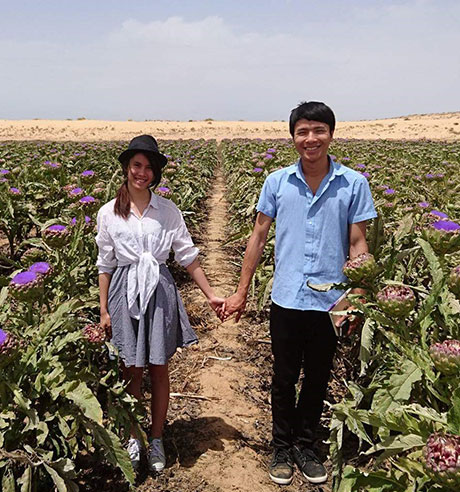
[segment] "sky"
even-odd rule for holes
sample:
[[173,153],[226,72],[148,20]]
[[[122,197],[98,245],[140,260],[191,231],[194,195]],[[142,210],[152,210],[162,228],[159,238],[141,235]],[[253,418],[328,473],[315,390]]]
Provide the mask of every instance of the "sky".
[[339,121],[370,119],[425,113],[460,111],[460,2],[456,0],[155,0],[26,0],[0,0],[0,119],[74,119],[78,118],[116,120],[198,120],[202,119],[271,121],[288,119],[290,110],[303,101],[323,101],[333,109]]

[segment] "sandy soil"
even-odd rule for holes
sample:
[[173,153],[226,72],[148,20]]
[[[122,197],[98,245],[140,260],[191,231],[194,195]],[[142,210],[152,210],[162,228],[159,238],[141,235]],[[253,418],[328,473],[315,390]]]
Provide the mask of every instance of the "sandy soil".
[[[288,126],[287,122],[209,121],[139,121],[60,120],[0,120],[0,141],[13,140],[94,141],[126,140],[143,133],[151,134],[161,139],[214,138],[220,140],[226,138],[289,138]],[[388,119],[364,121],[338,122],[335,137],[340,138],[369,139],[409,139],[460,140],[460,112],[439,114],[415,115]]]

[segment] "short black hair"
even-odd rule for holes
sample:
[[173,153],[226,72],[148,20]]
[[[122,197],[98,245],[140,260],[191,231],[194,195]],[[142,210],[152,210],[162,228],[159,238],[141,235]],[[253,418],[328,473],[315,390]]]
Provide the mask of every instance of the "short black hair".
[[312,101],[308,102],[302,102],[295,108],[291,111],[289,123],[289,129],[291,136],[294,136],[294,129],[297,122],[302,119],[313,121],[318,121],[329,125],[331,136],[335,129],[335,116],[332,110],[327,105],[322,102]]

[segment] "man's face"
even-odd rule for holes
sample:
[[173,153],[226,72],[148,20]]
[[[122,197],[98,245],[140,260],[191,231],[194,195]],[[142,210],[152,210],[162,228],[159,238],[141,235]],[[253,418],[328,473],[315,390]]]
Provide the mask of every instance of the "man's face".
[[329,146],[332,140],[332,135],[329,126],[325,123],[305,119],[301,119],[295,124],[293,140],[295,147],[301,158],[302,162],[312,164],[317,163],[326,158]]

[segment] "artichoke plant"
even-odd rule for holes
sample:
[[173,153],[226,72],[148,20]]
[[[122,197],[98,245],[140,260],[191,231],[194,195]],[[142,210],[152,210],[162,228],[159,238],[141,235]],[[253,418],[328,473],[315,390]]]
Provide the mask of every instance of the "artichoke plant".
[[97,345],[102,345],[105,341],[107,339],[105,329],[101,325],[96,323],[91,323],[93,324],[86,325],[83,330],[83,334],[86,340],[91,343]]
[[43,279],[42,275],[37,274],[32,271],[26,271],[17,274],[14,276],[9,285],[9,291],[12,296],[19,300],[31,302],[38,298],[43,292]]
[[460,340],[445,340],[444,342],[432,344],[430,348],[430,354],[436,368],[442,373],[446,375],[454,375],[460,372]]
[[399,318],[406,316],[415,306],[415,294],[409,287],[400,285],[388,285],[376,294],[377,302],[380,308],[388,315]]
[[450,290],[458,297],[456,298],[460,298],[460,265],[456,267],[455,267],[451,270],[449,278],[448,283]]
[[434,250],[439,254],[454,253],[460,249],[460,225],[450,220],[437,220],[429,225],[423,232],[425,237],[430,243]]
[[40,275],[45,279],[49,277],[52,273],[53,270],[50,264],[46,262],[36,262],[31,265],[27,271],[32,272],[38,275]]
[[436,482],[444,486],[449,490],[454,491],[460,490],[460,436],[448,434],[443,435],[435,433],[428,438],[425,450],[425,468],[430,477]]
[[0,355],[10,355],[13,351],[17,349],[19,345],[18,340],[12,334],[8,333],[1,329],[0,330]]
[[43,239],[47,245],[53,248],[58,248],[62,247],[67,243],[70,238],[69,230],[64,225],[56,224],[50,226],[43,231]]
[[372,279],[376,272],[377,266],[374,257],[371,253],[365,253],[361,254],[354,258],[348,260],[345,264],[343,268],[343,272],[351,281],[355,282],[359,282]]

